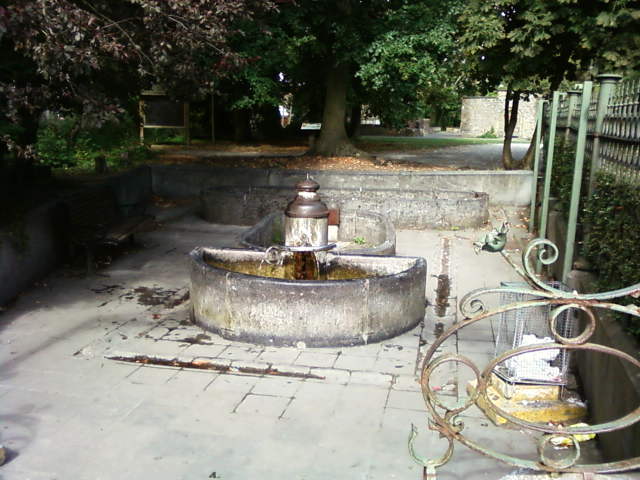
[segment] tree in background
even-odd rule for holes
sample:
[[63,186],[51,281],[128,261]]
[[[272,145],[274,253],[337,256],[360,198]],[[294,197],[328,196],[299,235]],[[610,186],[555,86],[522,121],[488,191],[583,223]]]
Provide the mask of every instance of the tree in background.
[[531,150],[521,163],[515,162],[511,153],[511,141],[516,124],[519,102],[531,94],[555,90],[564,79],[576,79],[586,74],[594,74],[609,68],[637,68],[639,59],[637,30],[640,10],[638,1],[622,0],[597,0],[592,2],[558,1],[469,0],[460,18],[462,30],[461,45],[467,57],[470,75],[476,82],[478,89],[484,93],[503,85],[507,87],[505,106],[505,137],[503,151],[503,164],[506,169],[530,168]]
[[400,127],[408,120],[424,117],[427,112],[445,115],[450,104],[458,105],[460,97],[466,90],[465,64],[457,46],[457,18],[464,4],[460,1],[433,2],[408,2],[387,13],[385,30],[367,48],[356,77],[361,79],[367,94],[367,105],[371,111],[382,119],[385,124]]
[[[310,153],[321,155],[361,155],[348,138],[357,131],[363,104],[386,122],[396,126],[423,114],[427,103],[435,97],[440,89],[456,89],[457,79],[453,78],[460,64],[455,53],[455,25],[460,3],[443,1],[374,0],[366,2],[354,0],[329,0],[323,1],[302,0],[281,3],[277,12],[270,12],[267,19],[269,36],[244,44],[249,50],[247,55],[257,61],[240,75],[252,74],[250,85],[265,86],[273,93],[276,77],[283,92],[291,94],[294,100],[295,115],[299,120],[307,112],[312,120],[323,122],[320,135]],[[321,118],[314,118],[317,104],[321,105]],[[254,99],[260,97],[260,89],[252,88]]]

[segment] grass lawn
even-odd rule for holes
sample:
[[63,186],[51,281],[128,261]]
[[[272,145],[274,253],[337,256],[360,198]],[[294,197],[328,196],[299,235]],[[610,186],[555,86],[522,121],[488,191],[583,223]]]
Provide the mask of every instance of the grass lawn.
[[[451,137],[439,138],[376,136],[362,136],[355,142],[357,147],[366,151],[385,151],[424,150],[465,145],[484,144],[503,144],[503,138],[469,138]],[[514,142],[524,142],[529,143],[529,140],[519,139],[514,139]]]

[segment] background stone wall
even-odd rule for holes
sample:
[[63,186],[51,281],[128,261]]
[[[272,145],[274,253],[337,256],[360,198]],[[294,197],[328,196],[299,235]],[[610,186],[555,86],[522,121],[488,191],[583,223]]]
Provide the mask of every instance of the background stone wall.
[[[469,97],[464,97],[462,102],[460,131],[462,135],[476,137],[488,132],[493,128],[495,134],[499,137],[504,136],[504,106],[506,91],[498,91],[498,97],[483,97],[479,96]],[[531,138],[535,128],[535,122],[537,103],[537,99],[532,98],[528,101],[520,100],[518,112],[518,120],[514,135],[521,138]]]

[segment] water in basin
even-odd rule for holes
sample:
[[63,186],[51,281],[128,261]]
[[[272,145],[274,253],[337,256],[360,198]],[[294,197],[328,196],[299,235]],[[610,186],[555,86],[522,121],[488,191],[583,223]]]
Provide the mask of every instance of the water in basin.
[[233,272],[264,277],[289,280],[310,280],[333,281],[376,277],[375,272],[368,271],[351,265],[342,265],[335,263],[327,264],[319,261],[313,252],[296,252],[291,255],[287,256],[282,263],[271,264],[261,260],[251,260],[228,262],[221,261],[209,256],[205,256],[204,260],[210,266]]

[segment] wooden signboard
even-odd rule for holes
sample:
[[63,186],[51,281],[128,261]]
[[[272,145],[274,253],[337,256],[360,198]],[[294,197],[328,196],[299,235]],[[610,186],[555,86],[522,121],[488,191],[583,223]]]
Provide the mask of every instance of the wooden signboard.
[[185,133],[186,143],[190,145],[189,110],[189,104],[175,101],[170,99],[165,92],[157,90],[148,90],[142,92],[139,107],[141,121],[140,130],[140,140],[143,145],[144,141],[144,130],[147,128],[160,128],[183,129]]

